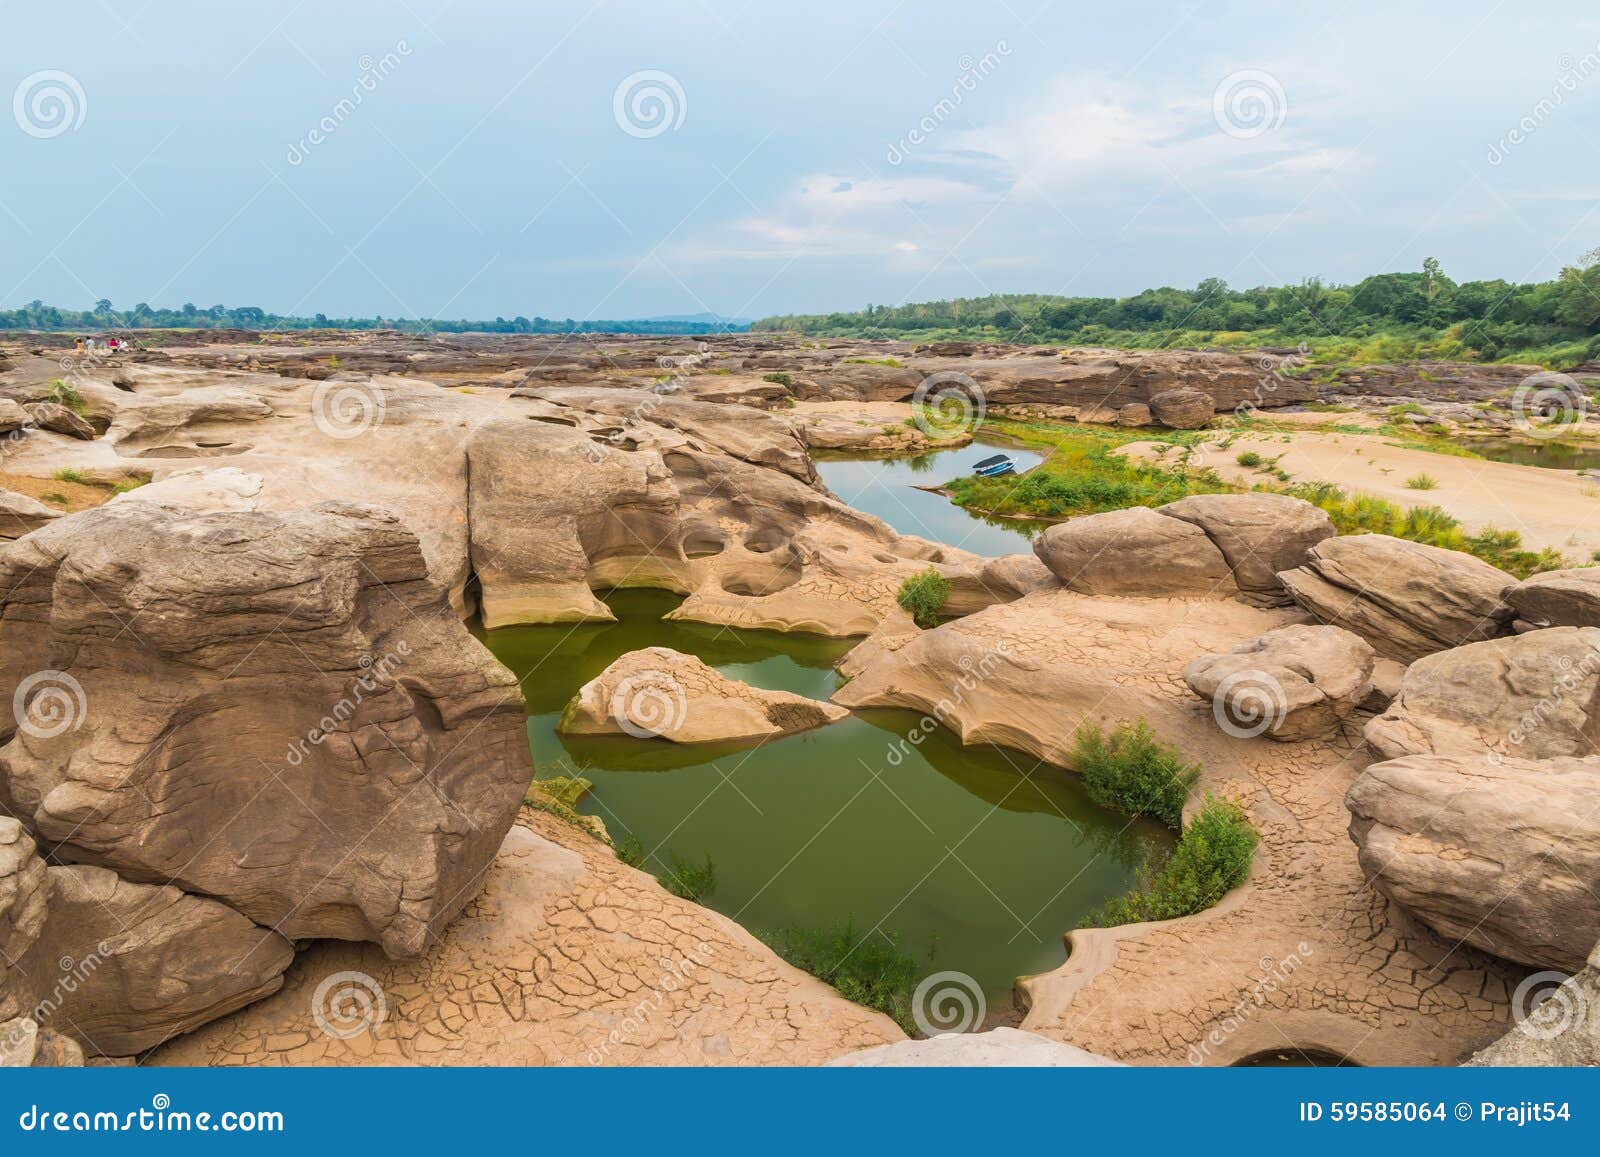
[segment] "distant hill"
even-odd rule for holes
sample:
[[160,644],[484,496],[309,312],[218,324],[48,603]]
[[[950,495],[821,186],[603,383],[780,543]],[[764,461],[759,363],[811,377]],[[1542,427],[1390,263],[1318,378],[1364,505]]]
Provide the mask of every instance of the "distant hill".
[[254,306],[232,307],[218,305],[203,309],[188,303],[177,309],[155,309],[142,302],[129,310],[116,310],[108,300],[102,300],[91,310],[70,310],[35,301],[20,309],[0,312],[0,330],[213,329],[293,330],[322,329],[347,330],[391,329],[410,333],[475,332],[549,334],[574,333],[619,333],[691,336],[748,330],[749,319],[727,319],[715,314],[674,315],[637,319],[578,320],[517,317],[488,320],[457,319],[353,318],[330,317],[320,313],[311,316],[277,315]]

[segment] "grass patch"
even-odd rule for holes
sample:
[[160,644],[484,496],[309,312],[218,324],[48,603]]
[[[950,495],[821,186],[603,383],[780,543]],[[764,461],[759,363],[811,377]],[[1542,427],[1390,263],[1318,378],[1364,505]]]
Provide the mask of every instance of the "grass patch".
[[1263,462],[1263,458],[1258,452],[1252,451],[1244,451],[1237,456],[1236,463],[1242,467],[1251,468],[1260,466]]
[[1408,478],[1405,483],[1406,488],[1426,491],[1437,489],[1439,485],[1438,479],[1424,472]]
[[777,384],[787,388],[792,387],[792,378],[789,373],[780,371],[763,374],[761,379],[767,382]]
[[81,485],[97,485],[90,478],[80,471],[72,468],[60,468],[52,476],[55,480],[73,483]]
[[630,833],[614,843],[613,848],[615,854],[620,861],[629,866],[638,869],[644,870],[647,855],[643,843],[637,836]]
[[1183,832],[1177,844],[1167,856],[1151,864],[1142,875],[1138,888],[1127,896],[1112,899],[1083,921],[1080,927],[1109,927],[1132,923],[1171,919],[1209,909],[1248,876],[1259,837],[1237,803],[1209,795]]
[[42,501],[48,502],[62,506],[66,506],[70,504],[70,499],[65,495],[53,491],[45,493],[40,496]]
[[918,626],[928,630],[939,625],[939,611],[948,599],[951,590],[950,583],[932,566],[925,570],[909,577],[903,582],[897,595],[897,603],[910,614]]
[[903,364],[900,360],[891,356],[880,358],[845,358],[843,364],[853,364],[876,365],[894,368],[902,368]]
[[1089,796],[1096,803],[1131,816],[1149,816],[1175,829],[1181,828],[1183,805],[1202,768],[1197,764],[1186,762],[1175,747],[1159,742],[1142,719],[1131,725],[1122,723],[1108,735],[1098,726],[1084,722],[1076,729],[1071,764],[1082,777]]
[[786,928],[760,934],[760,938],[788,963],[813,975],[835,988],[845,998],[883,1013],[895,1020],[910,1036],[919,1033],[911,1013],[911,999],[921,969],[916,958],[902,951],[893,936],[858,929],[852,918],[839,925],[820,929]]
[[666,869],[658,877],[665,888],[674,895],[695,903],[701,903],[715,893],[717,886],[717,871],[709,852],[702,863],[684,860],[674,852]]
[[71,385],[63,379],[53,379],[46,397],[47,401],[64,406],[81,417],[88,417],[88,404],[79,392]]

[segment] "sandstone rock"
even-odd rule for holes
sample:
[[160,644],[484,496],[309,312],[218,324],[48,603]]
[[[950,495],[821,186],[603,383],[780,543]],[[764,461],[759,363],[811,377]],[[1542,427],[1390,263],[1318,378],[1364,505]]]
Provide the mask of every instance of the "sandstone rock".
[[30,415],[18,402],[10,398],[0,398],[0,435],[9,435],[28,427],[30,423]]
[[1278,575],[1294,600],[1322,622],[1344,627],[1367,639],[1381,655],[1408,662],[1434,652],[1507,633],[1514,612],[1499,596],[1514,581],[1509,575],[1469,555],[1377,534],[1334,537],[1314,546],[1307,564]]
[[50,402],[40,402],[25,406],[32,425],[38,428],[91,442],[96,436],[96,431],[88,422],[66,406]]
[[84,1052],[76,1041],[51,1029],[42,1027],[34,1020],[24,1016],[0,1023],[0,1068],[15,1067],[81,1067],[84,1063]]
[[8,1021],[31,1013],[36,999],[31,972],[22,965],[43,932],[46,916],[48,883],[45,864],[36,853],[35,843],[18,821],[10,816],[0,815],[0,1020]]
[[61,516],[62,512],[26,495],[0,488],[0,539],[11,539],[18,538]]
[[1511,996],[1515,1024],[1504,1036],[1463,1063],[1468,1067],[1600,1067],[1600,945],[1596,945],[1582,969],[1556,984],[1558,976],[1535,974],[1523,980]]
[[610,611],[590,592],[592,564],[609,558],[627,559],[636,586],[652,576],[671,588],[683,589],[684,559],[678,540],[679,490],[659,454],[563,426],[525,419],[489,422],[473,434],[467,448],[470,479],[472,565],[481,583],[484,624],[491,628],[509,624],[612,619]]
[[1496,760],[1512,757],[1534,759],[1595,754],[1600,736],[1600,628],[1561,627],[1476,643],[1427,656],[1408,666],[1398,695],[1383,714],[1367,723],[1366,740],[1383,758],[1439,754]]
[[1507,588],[1501,597],[1513,607],[1519,618],[1537,626],[1600,626],[1600,567],[1586,567],[1540,573]]
[[516,679],[471,638],[428,577],[416,537],[385,512],[347,503],[298,512],[201,514],[156,503],[112,503],[56,522],[0,549],[0,697],[22,696],[29,721],[0,752],[0,800],[55,847],[56,857],[105,865],[127,878],[164,881],[216,898],[288,937],[375,939],[394,954],[417,954],[469,897],[519,805],[532,771]]
[[949,1033],[928,1038],[883,1045],[849,1054],[829,1062],[827,1067],[851,1068],[950,1067],[1094,1067],[1121,1066],[1119,1062],[1037,1034],[1001,1026],[986,1032]]
[[1406,670],[1405,665],[1390,659],[1378,658],[1374,664],[1369,692],[1360,705],[1361,709],[1375,713],[1385,712],[1400,692]]
[[1330,736],[1367,695],[1375,656],[1371,647],[1360,638],[1337,627],[1291,625],[1242,643],[1223,654],[1202,656],[1184,670],[1184,679],[1197,695],[1211,702],[1219,725],[1231,733],[1249,736],[1264,734],[1281,742]]
[[103,868],[77,865],[49,868],[49,916],[41,944],[35,990],[50,1010],[50,1024],[77,1038],[92,1055],[129,1056],[164,1042],[276,991],[295,951],[281,935],[256,925],[220,901],[181,892],[177,887],[132,883]]
[[1123,510],[1077,517],[1048,528],[1034,540],[1034,551],[1066,588],[1088,594],[1151,596],[1228,596],[1238,591],[1224,555],[1202,529],[1178,518],[1169,518],[1142,506]]
[[1201,429],[1210,422],[1217,409],[1215,399],[1205,391],[1189,387],[1180,387],[1154,394],[1149,400],[1150,411],[1156,423],[1174,429]]
[[847,709],[791,693],[758,688],[727,677],[695,657],[663,647],[650,647],[623,655],[582,688],[564,710],[558,729],[568,734],[629,735],[642,738],[660,738],[683,744],[716,742],[737,743],[757,742],[835,722],[849,715]]
[[1240,591],[1250,600],[1265,605],[1287,605],[1291,600],[1277,574],[1305,564],[1312,548],[1338,533],[1327,514],[1313,504],[1291,496],[1261,493],[1257,494],[1196,494],[1158,508],[1158,513],[1194,524],[1209,536],[1228,562]]
[[1142,403],[1128,403],[1119,408],[1116,413],[1116,421],[1118,425],[1129,427],[1141,427],[1150,425],[1154,419],[1149,405]]
[[1350,832],[1364,870],[1378,888],[1444,936],[1530,966],[1577,971],[1600,934],[1600,824],[1593,802],[1600,797],[1600,758],[1508,759],[1492,762],[1480,755],[1408,756],[1371,765],[1357,779],[1345,797],[1352,816]]

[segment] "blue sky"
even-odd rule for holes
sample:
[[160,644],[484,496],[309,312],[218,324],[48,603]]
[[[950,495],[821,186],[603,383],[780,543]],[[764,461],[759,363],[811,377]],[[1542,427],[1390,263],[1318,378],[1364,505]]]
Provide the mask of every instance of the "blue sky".
[[0,122],[0,308],[40,298],[59,305],[222,303],[331,315],[612,318],[710,310],[748,316],[1010,291],[1113,295],[1220,275],[1236,286],[1414,268],[1434,254],[1454,277],[1544,278],[1600,242],[1600,11],[1591,3],[1330,4],[1154,3],[1103,4],[830,2],[528,3],[458,0],[231,5],[99,0],[51,5],[0,0],[0,97],[13,97]]

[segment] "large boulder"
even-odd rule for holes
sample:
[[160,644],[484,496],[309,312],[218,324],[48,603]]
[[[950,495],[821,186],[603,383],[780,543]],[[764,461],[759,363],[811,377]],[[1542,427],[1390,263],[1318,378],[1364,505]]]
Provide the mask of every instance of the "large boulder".
[[1238,589],[1223,553],[1199,527],[1180,519],[1167,517],[1143,506],[1077,517],[1048,528],[1034,540],[1035,553],[1066,588],[1086,594],[1166,597],[1225,596],[1236,594]]
[[1198,696],[1211,701],[1216,722],[1231,734],[1249,737],[1264,734],[1281,742],[1326,737],[1336,733],[1343,719],[1362,704],[1370,689],[1375,653],[1364,640],[1338,627],[1290,625],[1239,644],[1226,653],[1202,656],[1184,670],[1184,680]]
[[216,899],[290,938],[374,939],[394,955],[418,954],[470,897],[521,803],[532,769],[515,677],[473,640],[428,576],[416,536],[378,508],[338,502],[285,514],[242,512],[201,514],[159,503],[114,503],[52,523],[0,549],[0,698],[20,708],[0,718],[14,735],[0,751],[0,802],[53,845],[56,859],[105,865],[130,880],[167,882]]
[[1594,804],[1600,797],[1600,758],[1506,759],[1491,763],[1481,755],[1413,756],[1372,764],[1356,780],[1345,797],[1351,816],[1350,830],[1364,872],[1380,890],[1445,937],[1533,967],[1578,970],[1600,935],[1600,819]]
[[258,926],[220,901],[185,893],[177,887],[132,883],[103,868],[73,865],[49,868],[49,915],[35,968],[36,993],[53,1026],[77,1038],[90,1054],[129,1057],[277,991],[295,951],[281,935]]
[[1418,659],[1406,669],[1399,692],[1386,711],[1367,724],[1366,740],[1384,759],[1419,754],[1457,755],[1494,761],[1514,756],[1531,759],[1595,754],[1600,737],[1600,628],[1561,627],[1471,644]]
[[30,416],[20,403],[11,398],[0,398],[0,436],[13,434],[28,427],[30,423]]
[[1437,651],[1505,634],[1514,613],[1500,593],[1515,581],[1510,575],[1467,554],[1377,534],[1331,537],[1312,548],[1307,563],[1278,575],[1294,601],[1324,623],[1340,626],[1364,637],[1383,656],[1407,662]]
[[848,715],[847,709],[787,692],[758,688],[727,677],[695,657],[663,647],[650,647],[623,655],[581,688],[563,712],[558,729],[569,734],[602,735],[630,735],[640,738],[660,738],[683,744],[715,742],[758,742],[835,722]]
[[1212,419],[1216,411],[1215,399],[1203,390],[1191,387],[1178,387],[1153,394],[1149,399],[1148,404],[1151,415],[1158,424],[1174,429],[1199,429],[1205,427]]
[[1506,589],[1501,596],[1515,611],[1518,618],[1536,627],[1563,626],[1600,626],[1600,567],[1585,567],[1539,573]]
[[51,402],[40,402],[24,406],[30,417],[30,424],[37,428],[83,440],[93,440],[96,436],[96,431],[90,423],[66,406]]
[[1286,495],[1255,493],[1193,495],[1158,508],[1159,513],[1191,523],[1203,530],[1219,548],[1231,568],[1240,591],[1248,600],[1265,605],[1287,605],[1291,600],[1277,574],[1304,564],[1315,546],[1338,533],[1326,512],[1309,502]]

